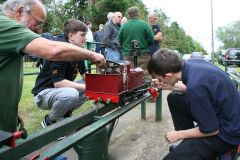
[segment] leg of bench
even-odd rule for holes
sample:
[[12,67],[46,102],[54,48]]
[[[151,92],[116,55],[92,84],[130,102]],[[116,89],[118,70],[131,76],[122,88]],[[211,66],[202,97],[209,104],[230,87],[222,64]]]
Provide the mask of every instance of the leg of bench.
[[103,127],[92,134],[88,136],[82,140],[77,144],[76,143],[73,147],[76,152],[78,155],[78,159],[81,160],[108,160],[108,132],[106,127]]
[[116,119],[114,121],[109,124],[108,131],[108,139],[110,142],[110,138],[112,134],[112,132],[113,130],[115,125]]
[[156,100],[156,116],[155,121],[158,122],[162,120],[162,92],[160,89],[159,94],[159,95]]
[[145,99],[143,102],[142,100],[141,107],[141,118],[144,120],[146,120],[146,104]]

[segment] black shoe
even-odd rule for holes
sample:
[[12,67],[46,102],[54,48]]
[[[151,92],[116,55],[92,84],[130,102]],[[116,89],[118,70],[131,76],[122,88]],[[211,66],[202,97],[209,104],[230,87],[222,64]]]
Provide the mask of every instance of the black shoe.
[[179,145],[171,145],[169,148],[170,153],[171,152]]
[[47,114],[41,123],[43,129],[44,128],[45,128],[50,125],[56,122],[52,122],[49,118]]
[[63,118],[67,118],[72,116],[72,111],[68,111],[63,117]]

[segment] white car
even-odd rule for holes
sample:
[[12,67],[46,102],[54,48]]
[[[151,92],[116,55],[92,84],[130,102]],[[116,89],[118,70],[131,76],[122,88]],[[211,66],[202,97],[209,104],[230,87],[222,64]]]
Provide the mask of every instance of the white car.
[[205,60],[211,63],[211,56],[209,55],[204,55],[204,60]]
[[184,61],[188,61],[186,60],[190,59],[191,54],[184,54],[182,58]]

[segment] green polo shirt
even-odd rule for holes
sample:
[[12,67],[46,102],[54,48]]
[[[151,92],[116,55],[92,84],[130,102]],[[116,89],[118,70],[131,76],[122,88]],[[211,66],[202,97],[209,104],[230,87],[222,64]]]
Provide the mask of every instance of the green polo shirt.
[[22,89],[23,73],[23,55],[25,55],[21,51],[26,45],[34,39],[40,37],[39,35],[34,33],[27,28],[16,21],[7,17],[0,11],[0,22],[1,20],[0,27],[0,89],[1,87],[0,94],[0,130],[4,130],[7,131],[12,132],[16,131],[17,123],[18,104],[20,99]]
[[154,35],[152,30],[148,24],[144,21],[140,20],[137,18],[133,18],[121,26],[119,33],[119,42],[121,45],[123,49],[124,55],[129,54],[129,53],[131,50],[131,41],[134,40],[140,41],[139,42],[139,48],[141,49],[141,53],[148,53],[149,51],[149,49],[148,49],[151,44],[153,44],[154,40]]

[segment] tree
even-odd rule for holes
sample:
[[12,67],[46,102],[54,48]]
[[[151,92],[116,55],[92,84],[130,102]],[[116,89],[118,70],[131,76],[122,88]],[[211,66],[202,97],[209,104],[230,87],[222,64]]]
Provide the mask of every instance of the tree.
[[235,21],[237,22],[234,22],[225,27],[219,27],[216,32],[216,35],[219,40],[224,44],[221,48],[222,49],[235,48],[239,48],[240,46],[240,21]]
[[1,4],[7,0],[0,0],[0,4]]
[[122,13],[125,13],[130,3],[129,4],[128,0],[98,0],[97,3],[91,6],[91,15],[89,15],[89,19],[90,17],[92,22],[94,26],[94,27],[98,28],[97,26],[100,24],[105,24],[105,23],[107,20],[107,14],[110,12],[116,12],[118,11]]

